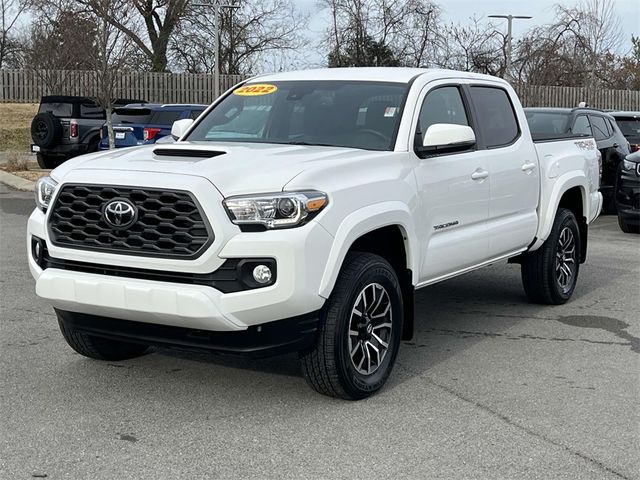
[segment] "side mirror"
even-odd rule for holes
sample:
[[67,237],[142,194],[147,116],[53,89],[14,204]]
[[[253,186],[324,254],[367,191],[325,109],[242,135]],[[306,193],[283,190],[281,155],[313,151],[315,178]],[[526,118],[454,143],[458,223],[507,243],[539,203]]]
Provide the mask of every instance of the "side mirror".
[[172,137],[177,140],[183,136],[186,131],[190,128],[194,121],[193,119],[183,119],[175,121],[172,125],[171,132]]
[[423,135],[422,147],[418,148],[423,153],[442,153],[466,150],[474,146],[476,142],[475,134],[472,128],[466,125],[450,124],[432,124]]

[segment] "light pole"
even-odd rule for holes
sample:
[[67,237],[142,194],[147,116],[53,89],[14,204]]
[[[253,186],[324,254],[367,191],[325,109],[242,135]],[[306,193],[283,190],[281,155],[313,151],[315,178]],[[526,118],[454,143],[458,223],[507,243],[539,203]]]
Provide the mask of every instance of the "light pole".
[[506,75],[510,77],[511,67],[511,62],[512,40],[512,25],[513,19],[530,19],[534,17],[530,16],[505,15],[489,15],[488,18],[503,18],[508,20],[507,48],[506,69]]
[[235,9],[240,8],[239,5],[229,4],[223,4],[221,0],[213,0],[209,3],[194,3],[193,6],[200,7],[213,7],[214,11],[214,100],[218,98],[220,94],[220,79],[219,56],[219,23],[220,9],[223,8]]

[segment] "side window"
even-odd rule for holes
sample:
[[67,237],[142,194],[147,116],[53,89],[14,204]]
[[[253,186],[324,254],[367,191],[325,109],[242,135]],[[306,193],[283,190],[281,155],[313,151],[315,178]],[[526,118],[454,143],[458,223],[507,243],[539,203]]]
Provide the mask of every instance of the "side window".
[[607,127],[604,118],[599,116],[590,116],[590,118],[592,125],[594,137],[596,141],[604,140],[610,136],[608,133]]
[[488,148],[504,146],[508,145],[515,141],[520,134],[520,130],[513,106],[506,91],[500,88],[492,87],[477,87],[471,87],[471,93],[472,101],[478,116],[478,128],[482,133],[485,141]]
[[94,104],[80,104],[80,114],[81,118],[94,119],[105,119],[106,115],[104,109]]
[[191,111],[188,118],[190,118],[194,120],[202,113],[204,112],[204,109],[199,109],[197,110],[191,110]]
[[613,134],[615,130],[613,126],[612,122],[610,119],[606,118],[605,121],[608,133],[608,136],[614,135]]
[[575,120],[571,132],[576,135],[584,135],[593,136],[591,128],[590,123],[586,115],[579,115]]
[[151,124],[164,125],[171,125],[182,116],[182,111],[177,111],[159,110],[154,113],[149,123]]
[[420,111],[418,125],[418,133],[426,132],[429,126],[439,123],[444,123],[464,125],[469,125],[461,95],[458,87],[450,86],[437,88],[429,92],[424,100]]

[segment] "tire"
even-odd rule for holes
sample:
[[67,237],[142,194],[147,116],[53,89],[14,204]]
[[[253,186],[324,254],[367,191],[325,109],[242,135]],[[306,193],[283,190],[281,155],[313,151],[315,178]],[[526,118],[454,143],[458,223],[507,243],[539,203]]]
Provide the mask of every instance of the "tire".
[[98,150],[100,138],[96,138],[94,139],[93,139],[89,142],[88,147],[86,153],[91,153],[99,151]]
[[622,215],[618,214],[618,223],[621,230],[625,233],[640,233],[640,225],[631,225],[626,222],[622,216]]
[[[119,361],[134,358],[144,355],[148,349],[147,345],[137,344],[108,339],[88,334],[65,325],[64,318],[57,312],[59,326],[64,338],[71,348],[80,354],[86,357],[98,360]],[[73,313],[65,312],[65,315],[73,315]]]
[[62,125],[59,119],[49,112],[43,112],[37,114],[33,119],[31,125],[31,135],[34,143],[42,148],[48,148],[57,144],[61,137],[62,133]]
[[352,252],[347,255],[333,291],[322,311],[321,317],[322,325],[315,344],[310,350],[299,353],[304,377],[312,388],[322,394],[349,400],[363,399],[374,394],[383,387],[393,368],[402,337],[403,307],[400,285],[395,272],[389,263],[382,257],[368,253]]
[[559,208],[549,237],[538,250],[524,254],[521,265],[521,273],[524,289],[528,297],[532,302],[542,304],[557,305],[565,303],[571,298],[576,285],[579,271],[581,246],[581,241],[578,224],[574,215],[569,209]]
[[56,167],[58,162],[56,158],[54,157],[49,157],[44,155],[40,153],[39,152],[36,156],[37,162],[40,168],[43,169],[52,169]]

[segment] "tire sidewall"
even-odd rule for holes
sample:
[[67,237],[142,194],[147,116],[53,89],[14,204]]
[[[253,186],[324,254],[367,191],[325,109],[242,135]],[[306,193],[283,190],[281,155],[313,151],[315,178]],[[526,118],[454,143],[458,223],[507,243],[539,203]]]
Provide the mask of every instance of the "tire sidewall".
[[[570,299],[576,287],[580,263],[581,241],[578,225],[574,214],[568,210],[563,210],[557,221],[552,232],[551,241],[550,263],[551,263],[548,274],[550,275],[549,282],[554,296],[563,301]],[[557,279],[555,269],[556,254],[558,249],[559,238],[562,231],[565,227],[569,227],[573,233],[575,244],[575,270],[573,275],[571,288],[565,293],[560,286]]]
[[[391,373],[399,349],[402,333],[403,304],[399,283],[391,266],[384,261],[375,261],[370,264],[358,274],[349,293],[344,302],[340,307],[338,326],[335,332],[334,344],[339,372],[344,387],[348,394],[354,398],[364,398],[374,393],[382,387]],[[385,288],[391,300],[392,320],[392,330],[389,348],[381,365],[373,374],[365,376],[356,371],[352,363],[348,346],[348,333],[351,311],[356,300],[364,287],[372,283],[378,283]]]
[[[61,125],[59,120],[53,115],[47,112],[43,112],[36,115],[32,121],[31,130],[32,139],[35,144],[43,148],[51,147],[56,143],[61,133]],[[44,124],[46,128],[46,133],[45,137],[41,139],[34,134],[36,132],[40,124]]]

